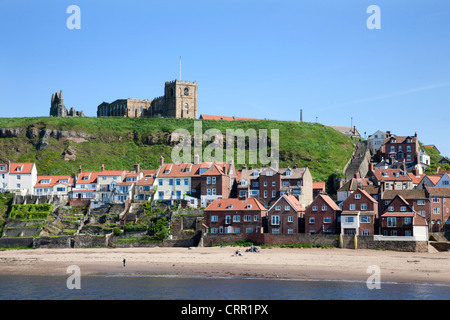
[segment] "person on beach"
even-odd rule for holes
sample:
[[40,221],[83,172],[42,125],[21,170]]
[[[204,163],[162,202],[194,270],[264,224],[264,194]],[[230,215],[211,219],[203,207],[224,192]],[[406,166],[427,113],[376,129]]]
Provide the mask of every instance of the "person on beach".
[[123,262],[123,267],[125,267],[126,263],[126,259],[124,257]]

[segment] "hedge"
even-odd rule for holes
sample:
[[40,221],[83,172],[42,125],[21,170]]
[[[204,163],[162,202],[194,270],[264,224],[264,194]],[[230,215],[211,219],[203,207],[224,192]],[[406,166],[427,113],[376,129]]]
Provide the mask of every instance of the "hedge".
[[46,220],[48,216],[53,210],[53,205],[45,203],[47,204],[42,204],[34,205],[36,204],[17,205],[13,205],[10,212],[9,217],[10,219],[31,220]]

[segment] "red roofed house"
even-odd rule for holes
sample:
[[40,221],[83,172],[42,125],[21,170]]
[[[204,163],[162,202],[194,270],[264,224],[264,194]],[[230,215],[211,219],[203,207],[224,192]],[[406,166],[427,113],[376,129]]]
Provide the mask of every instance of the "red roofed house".
[[199,174],[201,178],[201,185],[200,183],[201,191],[200,195],[201,201],[201,206],[206,207],[216,199],[221,198],[225,199],[230,197],[237,175],[235,167],[232,162],[226,163],[228,162],[215,163],[209,162],[211,163],[201,163],[199,170]]
[[428,241],[428,229],[426,220],[414,210],[402,196],[397,195],[382,212],[380,226],[380,234],[385,237],[413,237],[417,241]]
[[326,183],[324,182],[313,182],[313,199],[314,199],[321,193],[327,192],[326,191]]
[[155,175],[156,177],[157,170],[142,170],[142,176],[137,182],[135,186],[135,191],[134,198],[137,200],[148,200],[150,199],[154,189],[155,179]]
[[9,162],[8,164],[0,164],[0,189],[5,190],[3,191],[17,192],[23,195],[29,194],[33,194],[33,189],[37,181],[37,171],[35,163],[13,163]]
[[419,142],[417,137],[417,133],[413,136],[399,136],[391,135],[390,131],[386,131],[386,137],[384,143],[379,150],[379,158],[389,159],[392,163],[395,159],[399,162],[404,162],[402,161],[411,162],[420,163],[420,147]]
[[272,206],[268,211],[268,233],[277,234],[292,234],[301,232],[300,223],[301,219],[304,215],[305,209],[300,203],[296,197],[292,195],[288,194],[283,194]]
[[446,187],[426,187],[426,190],[429,196],[430,200],[431,211],[430,216],[431,223],[430,230],[433,232],[442,232],[450,229],[450,188]]
[[305,233],[314,234],[338,234],[340,229],[338,221],[342,210],[336,204],[328,195],[324,194],[319,194],[311,204],[305,211],[304,222],[305,226],[304,227]]
[[[94,201],[97,197],[96,193],[97,189],[97,178],[98,172],[83,172],[80,166],[78,175],[76,181],[75,186],[72,190],[69,195],[69,201],[70,205],[85,205],[90,204],[92,198]],[[98,202],[102,201],[100,199]]]
[[220,233],[234,233],[239,234],[264,233],[267,215],[267,210],[257,199],[253,198],[238,199],[236,198],[229,198],[227,199],[215,199],[204,211],[204,224],[207,228],[209,233],[215,234]]
[[371,235],[375,235],[375,227],[378,217],[378,202],[364,190],[359,188],[354,192],[342,203],[341,224],[341,234]]
[[396,190],[413,189],[414,186],[411,178],[406,172],[399,168],[395,169],[374,169],[372,162],[369,166],[369,171],[367,176],[376,186],[380,186],[382,190]]
[[75,181],[74,177],[69,175],[63,176],[38,176],[37,182],[34,187],[34,195],[41,196],[45,195],[46,196],[61,196],[68,195],[72,189],[74,185]]

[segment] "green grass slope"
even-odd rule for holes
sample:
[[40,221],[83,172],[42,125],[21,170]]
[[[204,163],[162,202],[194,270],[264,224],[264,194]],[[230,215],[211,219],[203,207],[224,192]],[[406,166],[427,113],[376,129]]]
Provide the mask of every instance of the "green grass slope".
[[[160,156],[164,156],[166,162],[170,162],[173,146],[170,142],[170,134],[177,129],[187,129],[192,135],[194,131],[194,122],[201,121],[203,133],[209,129],[218,129],[225,135],[227,129],[237,130],[266,129],[270,138],[272,129],[279,129],[280,154],[279,152],[280,167],[293,166],[297,163],[302,167],[309,167],[315,181],[326,181],[335,170],[342,170],[353,151],[353,145],[348,137],[328,127],[314,123],[303,123],[284,121],[254,121],[236,122],[204,120],[145,118],[138,119],[122,118],[57,118],[42,117],[38,118],[0,118],[0,128],[21,128],[24,133],[34,130],[41,130],[45,129],[71,131],[92,134],[92,138],[85,142],[63,141],[53,138],[46,139],[47,146],[41,148],[42,137],[25,135],[0,139],[0,162],[13,161],[29,161],[36,162],[39,175],[71,174],[76,172],[81,164],[84,171],[98,171],[103,163],[109,169],[132,169],[135,162],[141,163],[141,169],[157,169]],[[75,153],[76,160],[64,161],[64,155],[69,150]],[[235,158],[236,168],[242,168]],[[208,146],[211,142],[204,142],[203,147]],[[245,158],[248,165],[248,157]]]

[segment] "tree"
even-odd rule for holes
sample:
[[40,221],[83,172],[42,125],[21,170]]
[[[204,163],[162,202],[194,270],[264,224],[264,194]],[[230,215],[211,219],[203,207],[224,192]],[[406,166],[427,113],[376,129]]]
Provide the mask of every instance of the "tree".
[[153,228],[154,235],[158,240],[162,240],[166,239],[169,233],[169,224],[166,217],[163,217],[159,219],[158,220]]

